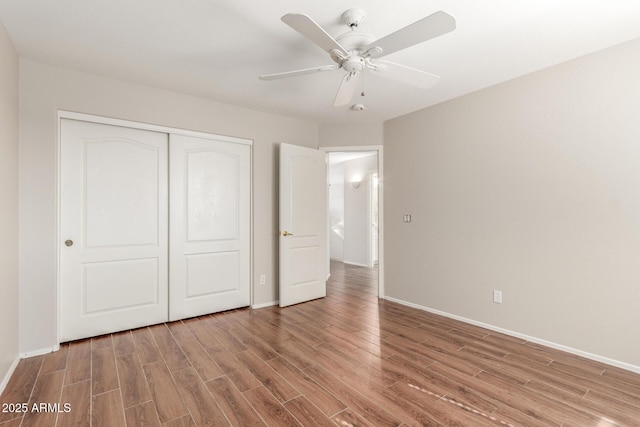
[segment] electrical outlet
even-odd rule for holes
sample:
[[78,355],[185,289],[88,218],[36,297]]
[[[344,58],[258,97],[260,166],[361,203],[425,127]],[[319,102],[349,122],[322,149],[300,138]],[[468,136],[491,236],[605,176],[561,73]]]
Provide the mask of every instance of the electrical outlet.
[[261,276],[260,274],[259,283],[262,285],[266,284],[266,275],[262,274]]
[[497,290],[494,290],[493,293],[493,302],[501,304],[502,302],[502,292]]

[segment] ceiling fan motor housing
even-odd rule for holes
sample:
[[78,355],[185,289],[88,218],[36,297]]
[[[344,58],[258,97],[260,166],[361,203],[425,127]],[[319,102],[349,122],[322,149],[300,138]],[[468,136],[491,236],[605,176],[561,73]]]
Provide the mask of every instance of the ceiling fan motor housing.
[[350,72],[355,72],[362,71],[365,66],[364,58],[361,56],[363,48],[369,45],[374,40],[373,36],[355,31],[351,31],[337,37],[336,39],[349,55],[347,58],[341,58],[332,54],[332,59],[339,64],[341,64],[344,70]]
[[355,31],[350,31],[335,38],[347,52],[351,53],[356,52],[360,52],[363,48],[371,43],[375,40],[373,36],[363,33]]

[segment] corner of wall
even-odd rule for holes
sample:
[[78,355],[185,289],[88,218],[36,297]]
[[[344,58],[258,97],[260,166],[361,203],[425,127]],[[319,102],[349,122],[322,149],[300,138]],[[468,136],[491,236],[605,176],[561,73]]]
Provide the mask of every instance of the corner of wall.
[[19,112],[18,90],[19,84],[19,58],[7,32],[0,21],[0,57],[4,60],[0,69],[0,197],[3,201],[0,205],[0,216],[3,220],[0,224],[0,295],[0,344],[0,378],[4,378],[0,384],[0,393],[6,385],[9,377],[17,364],[19,348],[18,327],[18,304],[19,300],[18,269],[18,208]]

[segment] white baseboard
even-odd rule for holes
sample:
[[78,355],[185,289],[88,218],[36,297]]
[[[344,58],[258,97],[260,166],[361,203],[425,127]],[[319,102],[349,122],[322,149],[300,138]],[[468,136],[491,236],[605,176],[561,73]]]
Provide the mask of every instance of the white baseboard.
[[366,264],[364,264],[350,261],[344,260],[343,263],[346,264],[362,267],[370,267]]
[[590,353],[560,344],[541,339],[491,325],[438,310],[416,304],[387,296],[382,298],[396,303],[428,312],[494,331],[559,350],[623,369],[637,373],[640,373],[640,366],[638,366]]
[[268,307],[277,305],[279,304],[279,300],[275,301],[269,302],[266,303],[256,304],[251,305],[252,310],[253,309],[256,309]]
[[21,353],[20,357],[23,358],[27,358],[46,354],[54,352],[59,350],[61,345],[57,344],[52,347],[45,348],[26,352],[25,353]]
[[13,361],[1,382],[0,383],[0,396],[4,391],[20,360],[20,356],[16,356],[15,360]]

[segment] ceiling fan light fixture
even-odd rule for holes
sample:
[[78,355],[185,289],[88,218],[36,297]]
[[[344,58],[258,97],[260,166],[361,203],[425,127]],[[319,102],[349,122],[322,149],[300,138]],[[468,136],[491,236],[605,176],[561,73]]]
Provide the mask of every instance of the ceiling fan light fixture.
[[351,109],[354,111],[363,111],[367,109],[366,105],[361,103],[356,104],[352,105]]
[[365,62],[363,58],[358,56],[351,56],[345,60],[342,64],[342,68],[346,71],[350,73],[358,72],[362,71],[365,67]]

